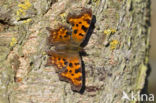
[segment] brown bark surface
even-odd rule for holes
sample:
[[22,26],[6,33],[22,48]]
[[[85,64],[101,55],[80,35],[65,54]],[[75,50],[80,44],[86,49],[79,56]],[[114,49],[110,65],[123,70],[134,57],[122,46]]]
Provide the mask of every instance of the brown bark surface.
[[[21,0],[17,1],[13,0],[1,0],[0,3],[0,103],[129,103],[129,101],[125,101],[121,99],[124,91],[130,95],[131,92],[140,93],[144,87],[145,83],[148,61],[149,42],[150,26],[150,0],[78,0]],[[85,64],[85,84],[86,86],[84,94],[77,93],[72,91],[69,83],[60,81],[53,67],[45,67],[47,60],[47,56],[45,52],[47,50],[46,39],[48,33],[46,27],[54,28],[61,23],[65,23],[67,14],[73,10],[82,7],[91,8],[96,18],[95,28],[85,49],[88,55],[82,58]]]

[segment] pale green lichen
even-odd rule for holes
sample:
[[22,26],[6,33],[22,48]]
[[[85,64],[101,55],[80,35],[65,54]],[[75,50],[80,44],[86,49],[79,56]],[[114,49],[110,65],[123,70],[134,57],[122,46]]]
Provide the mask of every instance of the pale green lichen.
[[65,21],[66,23],[66,19],[67,13],[61,13],[60,16],[64,23]]
[[46,52],[42,52],[42,55],[46,55]]
[[97,0],[93,0],[93,2],[99,1]]
[[[142,89],[144,86],[145,82],[145,78],[143,77],[146,77],[146,73],[148,68],[147,69],[147,65],[143,64],[142,64],[139,66],[140,70],[137,78],[136,89],[135,91],[137,92],[137,91]],[[130,103],[136,103],[137,100],[135,100]]]
[[146,77],[147,66],[143,64],[140,65],[139,77],[138,75],[137,87],[136,85],[137,90],[139,90],[143,88],[144,84],[145,81],[143,77]]
[[96,3],[96,7],[97,6],[100,4],[100,0],[94,0],[92,1]]
[[60,15],[61,17],[65,17],[66,15],[66,13],[61,13]]

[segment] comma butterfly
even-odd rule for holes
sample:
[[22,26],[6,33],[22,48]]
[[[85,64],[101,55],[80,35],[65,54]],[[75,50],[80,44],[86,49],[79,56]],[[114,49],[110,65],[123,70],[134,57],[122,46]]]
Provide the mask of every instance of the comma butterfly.
[[53,65],[57,67],[56,70],[56,71],[59,75],[59,79],[63,81],[69,82],[73,85],[71,85],[72,90],[80,92],[78,91],[82,90],[84,83],[83,67],[83,63],[82,59],[80,55],[80,52],[83,51],[83,46],[80,45],[84,42],[87,35],[89,31],[90,27],[92,23],[92,13],[91,9],[89,9],[83,8],[79,15],[71,14],[70,13],[67,17],[67,23],[68,23],[72,25],[71,29],[65,26],[61,26],[56,29],[47,28],[47,29],[50,33],[50,36],[47,38],[48,42],[49,45],[53,45],[55,46],[55,50],[47,51],[47,53],[49,57],[47,63],[47,65]]

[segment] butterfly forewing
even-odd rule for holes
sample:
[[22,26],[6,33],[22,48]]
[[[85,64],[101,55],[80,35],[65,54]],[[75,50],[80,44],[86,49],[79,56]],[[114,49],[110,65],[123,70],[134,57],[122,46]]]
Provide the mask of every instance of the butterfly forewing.
[[82,43],[86,36],[92,20],[92,11],[89,9],[83,9],[83,10],[79,15],[75,15],[69,14],[67,18],[67,20],[71,25],[72,23],[72,37],[73,41],[77,43],[79,45]]

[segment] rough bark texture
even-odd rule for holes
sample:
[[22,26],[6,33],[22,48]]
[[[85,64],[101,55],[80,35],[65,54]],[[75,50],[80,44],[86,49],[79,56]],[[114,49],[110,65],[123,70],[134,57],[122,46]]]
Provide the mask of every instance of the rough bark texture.
[[[130,101],[123,100],[121,99],[123,91],[129,94],[133,91],[135,93],[139,92],[140,93],[144,86],[145,82],[148,60],[149,39],[150,27],[149,18],[150,20],[150,0],[57,0],[5,0],[1,0],[0,3],[0,71],[0,103],[129,103]],[[92,8],[93,13],[96,17],[96,22],[94,31],[87,46],[85,48],[88,55],[83,58],[85,65],[86,88],[84,94],[77,93],[72,91],[69,83],[59,81],[58,77],[53,67],[45,67],[47,57],[45,53],[47,32],[45,28],[48,27],[54,28],[58,23],[64,23],[67,15],[71,10],[82,7]]]

